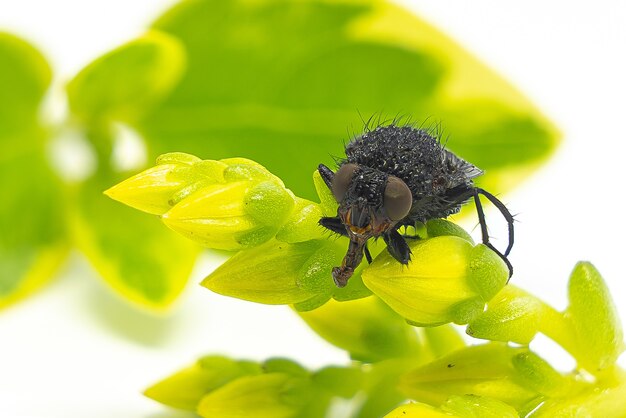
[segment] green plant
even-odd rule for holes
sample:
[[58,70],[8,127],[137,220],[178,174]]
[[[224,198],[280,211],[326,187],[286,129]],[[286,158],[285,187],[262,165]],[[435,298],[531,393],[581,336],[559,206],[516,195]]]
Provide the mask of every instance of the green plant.
[[[613,302],[599,273],[589,262],[576,265],[569,282],[569,307],[562,313],[513,285],[507,285],[508,271],[502,260],[484,245],[475,245],[468,233],[446,220],[435,220],[415,227],[420,239],[410,244],[415,258],[404,268],[379,247],[371,249],[376,256],[371,266],[361,265],[345,288],[335,288],[329,271],[341,260],[347,244],[346,238],[327,239],[317,223],[322,214],[332,214],[338,206],[316,171],[314,177],[319,203],[296,197],[279,179],[259,164],[247,159],[203,160],[188,154],[177,153],[160,156],[155,166],[107,190],[108,196],[148,213],[159,215],[168,227],[206,246],[239,251],[204,279],[202,285],[218,293],[265,304],[289,304],[318,335],[351,354],[352,364],[310,371],[287,359],[272,359],[260,363],[210,356],[147,389],[146,395],[169,406],[197,411],[201,416],[325,417],[336,398],[352,398],[354,417],[404,416],[513,417],[591,416],[622,417],[625,413],[626,373],[615,364],[624,347],[623,334]],[[555,341],[575,358],[578,366],[569,373],[560,373],[527,347],[539,331]],[[449,323],[467,324],[466,333],[491,342],[468,347]],[[392,409],[407,399],[419,402]]]
[[[360,115],[408,113],[420,121],[434,115],[455,135],[448,145],[457,153],[488,171],[483,180],[489,190],[508,190],[552,154],[559,134],[537,109],[515,89],[434,28],[408,12],[385,1],[347,0],[331,2],[320,0],[290,1],[186,0],[159,18],[147,32],[97,59],[71,78],[65,91],[69,109],[65,119],[53,124],[39,116],[44,98],[51,86],[52,72],[43,56],[31,45],[12,35],[0,33],[0,145],[0,178],[12,180],[3,183],[4,200],[0,212],[0,307],[17,301],[51,280],[73,246],[81,251],[114,291],[139,307],[155,311],[165,310],[184,288],[200,248],[160,227],[157,221],[106,200],[100,192],[133,173],[115,164],[115,151],[123,131],[133,130],[144,144],[149,160],[172,149],[220,158],[241,155],[256,159],[276,173],[299,195],[310,200],[314,195],[307,168],[293,169],[293,160],[301,167],[313,167],[339,153],[347,129],[360,130]],[[71,136],[83,142],[95,155],[95,172],[77,179],[69,180],[48,164],[47,150]],[[269,224],[261,233],[270,234],[275,226]]]

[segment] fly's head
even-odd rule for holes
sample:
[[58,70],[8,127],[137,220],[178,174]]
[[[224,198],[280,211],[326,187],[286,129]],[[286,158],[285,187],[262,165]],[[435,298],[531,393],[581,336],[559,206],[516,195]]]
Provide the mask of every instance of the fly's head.
[[341,166],[332,179],[331,190],[339,205],[338,216],[345,228],[347,235],[350,240],[350,245],[341,267],[334,268],[333,275],[336,283],[345,285],[348,279],[361,261],[366,243],[368,239],[381,236],[393,229],[397,223],[408,215],[413,201],[411,192],[407,185],[399,178],[375,169],[351,163],[346,163]]

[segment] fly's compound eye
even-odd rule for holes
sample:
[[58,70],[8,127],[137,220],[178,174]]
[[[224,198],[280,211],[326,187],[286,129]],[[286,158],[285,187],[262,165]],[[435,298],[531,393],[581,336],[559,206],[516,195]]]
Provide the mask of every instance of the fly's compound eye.
[[339,170],[336,172],[332,181],[332,193],[339,204],[342,201],[345,195],[356,170],[358,169],[358,165],[351,163],[342,165]]
[[412,206],[412,193],[404,181],[397,177],[393,176],[389,176],[384,193],[384,208],[389,218],[394,221],[400,220],[407,216]]

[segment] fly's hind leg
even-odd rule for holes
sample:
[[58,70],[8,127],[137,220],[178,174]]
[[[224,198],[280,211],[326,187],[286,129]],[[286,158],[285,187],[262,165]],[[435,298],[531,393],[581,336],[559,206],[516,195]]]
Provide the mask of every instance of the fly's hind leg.
[[[483,244],[496,253],[505,263],[509,271],[509,280],[513,273],[513,267],[507,257],[513,245],[513,217],[503,204],[496,198],[482,189],[476,188],[474,191],[473,196],[475,203],[480,226]],[[490,243],[483,207],[479,195],[481,194],[485,195],[500,211],[504,216],[507,221],[509,229],[509,244],[505,253],[503,254]]]

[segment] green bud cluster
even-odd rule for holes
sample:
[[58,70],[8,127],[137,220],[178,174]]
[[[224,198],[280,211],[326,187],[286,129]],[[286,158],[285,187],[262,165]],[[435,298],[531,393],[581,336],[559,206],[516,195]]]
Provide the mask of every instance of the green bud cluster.
[[[331,277],[332,267],[340,264],[348,244],[345,237],[330,237],[317,223],[321,216],[335,216],[338,204],[316,171],[313,177],[320,204],[297,197],[261,165],[247,159],[203,160],[188,154],[173,153],[159,157],[157,165],[109,189],[106,194],[137,209],[160,216],[168,227],[210,248],[238,251],[201,282],[204,287],[221,294],[260,303],[291,305],[304,322],[325,340],[348,353],[353,361],[348,367],[332,367],[312,372],[289,360],[275,359],[260,363],[208,356],[148,389],[146,395],[166,405],[198,412],[201,416],[310,417],[329,416],[336,398],[352,398],[351,417],[453,417],[586,416],[621,417],[625,415],[626,375],[615,364],[624,347],[623,332],[606,285],[591,263],[578,263],[571,276],[569,286],[569,307],[560,313],[536,297],[507,283],[509,271],[498,255],[482,244],[476,245],[466,231],[443,219],[415,225],[410,232],[421,239],[411,240],[412,262],[405,267],[392,258],[380,243],[371,242],[372,264],[361,263],[345,288],[336,288]],[[579,364],[571,373],[561,373],[528,348],[537,333],[547,335],[571,354]],[[484,345],[468,346],[450,324],[467,324],[467,335],[492,341]]]
[[234,360],[221,356],[207,356],[199,360],[194,364],[170,376],[149,388],[143,393],[148,397],[169,406],[196,412],[203,417],[214,417],[233,418],[245,416],[267,418],[302,418],[323,416],[333,398],[352,398],[361,385],[364,372],[357,367],[329,367],[313,372],[290,360],[281,358],[269,359],[261,363],[244,360]]

